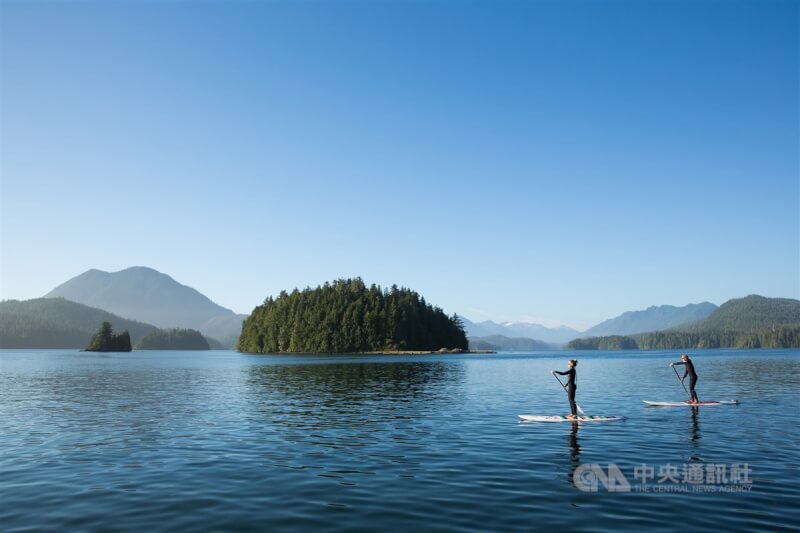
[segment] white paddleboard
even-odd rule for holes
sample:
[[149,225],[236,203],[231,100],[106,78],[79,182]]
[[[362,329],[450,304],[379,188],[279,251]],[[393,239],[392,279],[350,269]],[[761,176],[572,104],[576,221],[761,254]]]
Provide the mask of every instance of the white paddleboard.
[[735,405],[739,403],[738,400],[707,401],[700,402],[693,404],[686,401],[676,402],[667,402],[645,401],[643,400],[644,403],[650,406],[664,406],[668,407],[677,406],[708,406],[731,405]]
[[528,422],[596,422],[620,420],[624,419],[624,417],[616,416],[580,416],[576,418],[568,418],[565,416],[547,416],[525,415],[518,415],[521,421]]

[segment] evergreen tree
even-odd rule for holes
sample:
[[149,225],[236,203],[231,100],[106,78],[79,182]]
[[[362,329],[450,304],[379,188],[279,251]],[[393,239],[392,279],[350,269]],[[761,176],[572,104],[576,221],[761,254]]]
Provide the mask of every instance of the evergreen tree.
[[129,332],[127,330],[118,335],[114,333],[112,326],[109,322],[104,321],[101,325],[98,331],[91,339],[86,351],[115,352],[128,352],[132,351]]
[[167,330],[157,330],[146,336],[136,345],[136,349],[141,350],[210,350],[208,342],[198,330],[176,328]]
[[283,290],[277,299],[267,298],[244,323],[238,349],[246,352],[345,353],[400,350],[433,351],[443,348],[467,350],[468,345],[462,324],[457,316],[447,317],[441,309],[432,307],[414,291],[394,285],[386,292],[374,284],[368,288],[360,278],[336,280],[313,289],[295,290],[290,294]]

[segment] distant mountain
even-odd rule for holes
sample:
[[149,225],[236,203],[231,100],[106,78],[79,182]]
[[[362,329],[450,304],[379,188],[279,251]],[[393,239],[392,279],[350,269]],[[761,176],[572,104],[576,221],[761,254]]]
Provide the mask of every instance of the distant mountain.
[[95,333],[103,322],[110,322],[117,333],[128,329],[132,341],[136,342],[148,334],[156,330],[155,326],[125,319],[100,309],[93,308],[60,298],[40,298],[26,301],[11,300],[0,302],[0,348],[86,348]]
[[570,341],[568,348],[573,349],[677,349],[754,348],[800,348],[800,301],[792,299],[772,298],[752,295],[747,297],[728,301],[703,320],[669,329],[636,334],[632,336],[615,336],[589,337]]
[[497,323],[492,321],[475,323],[461,316],[466,331],[469,337],[487,337],[493,335],[499,335],[511,338],[524,338],[535,339],[549,343],[562,344],[577,338],[610,336],[615,335],[630,335],[659,330],[664,330],[686,325],[703,320],[716,310],[717,306],[708,302],[697,304],[691,304],[681,307],[668,305],[652,306],[646,310],[626,312],[619,316],[605,321],[583,332],[564,326],[556,328],[548,328],[538,324],[514,322]]
[[726,331],[745,333],[761,332],[778,326],[795,325],[800,325],[800,301],[794,299],[778,298],[769,298],[757,295],[751,295],[746,297],[727,301],[703,321],[678,329],[689,332]]
[[162,327],[189,327],[200,324],[219,316],[232,316],[233,312],[218,305],[194,289],[180,284],[167,275],[146,267],[133,267],[113,273],[92,269],[62,284],[46,294],[45,298],[60,297],[86,305],[107,310],[120,316],[131,317]]
[[220,316],[212,318],[200,325],[196,328],[207,338],[212,349],[220,349],[223,347],[230,349],[235,348],[241,333],[243,323],[247,315],[234,314],[229,316]]
[[534,339],[550,343],[562,344],[579,335],[578,331],[565,326],[554,328],[548,328],[539,324],[515,322],[496,323],[492,321],[487,321],[475,323],[461,316],[467,335],[473,337],[485,337],[493,335],[499,335],[511,338],[521,338]]
[[526,338],[511,338],[501,335],[493,335],[484,337],[468,337],[470,350],[487,350],[517,352],[548,351],[557,349],[556,346],[538,340]]
[[627,335],[674,328],[703,320],[717,310],[717,306],[708,302],[697,304],[691,304],[681,307],[677,307],[669,305],[652,306],[645,310],[626,312],[619,316],[605,321],[587,330],[580,335],[584,337],[595,337],[617,335]]
[[106,310],[117,315],[146,322],[162,328],[186,328],[197,329],[205,335],[219,340],[227,347],[234,346],[241,331],[241,325],[247,315],[237,315],[230,310],[218,305],[193,288],[180,284],[169,276],[147,267],[133,267],[112,273],[92,269],[60,285],[47,294],[46,298],[60,297],[89,306]]

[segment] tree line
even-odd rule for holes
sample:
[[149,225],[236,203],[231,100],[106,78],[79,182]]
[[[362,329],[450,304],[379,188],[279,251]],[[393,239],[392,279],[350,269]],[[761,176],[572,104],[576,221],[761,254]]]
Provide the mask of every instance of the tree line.
[[197,330],[191,329],[173,328],[175,329],[159,329],[147,335],[136,344],[136,350],[210,350],[209,344],[205,337]]
[[268,297],[262,305],[257,307],[244,323],[237,348],[241,352],[270,353],[288,352],[301,353],[351,353],[381,351],[435,351],[443,348],[467,350],[468,344],[463,325],[457,315],[449,317],[439,308],[428,304],[417,292],[394,285],[386,290],[374,284],[368,288],[360,278],[336,280],[313,289],[294,290],[290,294],[283,290],[277,298]]
[[576,339],[568,343],[568,348],[576,350],[601,350],[640,349],[644,350],[740,348],[747,349],[770,348],[776,349],[787,348],[800,348],[800,325],[781,325],[757,332],[709,331],[699,333],[683,331],[661,331],[629,336],[617,336]]
[[635,339],[628,336],[613,335],[615,336],[591,337],[571,340],[568,344],[568,349],[579,350],[634,350],[639,348]]

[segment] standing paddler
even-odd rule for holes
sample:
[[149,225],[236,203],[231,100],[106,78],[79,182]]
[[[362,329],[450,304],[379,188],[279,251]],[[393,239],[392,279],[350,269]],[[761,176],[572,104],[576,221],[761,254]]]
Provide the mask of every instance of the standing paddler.
[[670,366],[685,365],[685,374],[680,378],[681,384],[688,375],[690,381],[689,383],[690,399],[688,403],[693,404],[699,403],[699,401],[695,390],[695,386],[698,378],[693,364],[688,355],[684,353],[681,356],[681,362],[676,362],[670,363]]
[[572,359],[568,361],[568,370],[563,372],[554,370],[551,372],[554,374],[564,375],[568,376],[567,385],[566,383],[565,390],[567,390],[571,413],[567,418],[573,419],[577,419],[577,405],[575,401],[575,395],[577,386],[576,379],[576,372],[575,367],[577,364],[577,360]]

